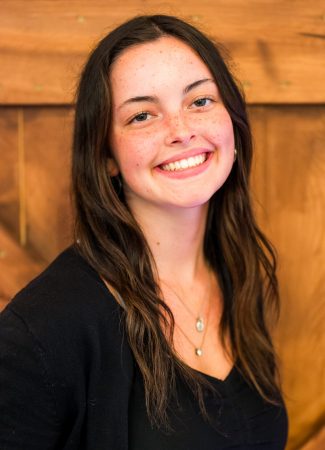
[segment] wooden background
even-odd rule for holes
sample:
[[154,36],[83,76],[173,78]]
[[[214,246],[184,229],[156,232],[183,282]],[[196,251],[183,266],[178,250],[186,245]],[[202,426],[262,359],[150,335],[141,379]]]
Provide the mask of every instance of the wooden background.
[[324,425],[325,421],[325,336],[325,263],[325,151],[324,146],[325,60],[325,14],[323,1],[257,0],[195,0],[168,2],[130,0],[120,1],[0,0],[0,306],[4,307],[14,293],[43,268],[71,239],[71,212],[69,196],[69,172],[74,90],[81,65],[96,41],[113,27],[134,14],[163,12],[178,15],[189,20],[226,45],[233,58],[232,68],[245,88],[255,140],[256,152],[252,188],[259,222],[278,249],[279,271],[282,299],[282,315],[276,335],[276,343],[282,362],[283,380],[290,420],[290,434],[288,449],[325,449]]

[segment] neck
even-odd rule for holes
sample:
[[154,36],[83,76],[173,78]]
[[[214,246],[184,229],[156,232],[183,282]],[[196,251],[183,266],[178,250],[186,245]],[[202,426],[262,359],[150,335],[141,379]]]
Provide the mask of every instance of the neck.
[[158,272],[159,279],[166,281],[172,280],[176,285],[180,281],[181,284],[188,283],[190,285],[207,269],[204,257],[203,246],[206,223],[208,208],[208,204],[196,208],[172,209],[161,210],[160,208],[153,208],[145,214],[134,214],[145,236],[155,261]]

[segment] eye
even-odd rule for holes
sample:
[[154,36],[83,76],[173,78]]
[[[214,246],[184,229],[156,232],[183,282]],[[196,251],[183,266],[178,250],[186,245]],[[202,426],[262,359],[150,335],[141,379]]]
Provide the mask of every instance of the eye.
[[130,121],[128,122],[131,123],[143,122],[147,120],[148,120],[149,116],[151,116],[152,115],[147,112],[141,112],[132,117]]
[[202,107],[210,105],[213,100],[211,98],[207,97],[203,97],[199,98],[193,102],[193,105],[197,107]]

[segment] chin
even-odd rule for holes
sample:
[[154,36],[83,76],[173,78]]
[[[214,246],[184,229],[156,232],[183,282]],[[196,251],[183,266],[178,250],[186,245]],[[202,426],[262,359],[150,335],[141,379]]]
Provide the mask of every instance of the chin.
[[178,201],[174,203],[173,207],[186,208],[196,208],[202,206],[204,206],[208,204],[212,196],[214,195],[215,191],[214,191],[209,194],[198,193],[197,195],[194,195],[185,199],[178,199]]

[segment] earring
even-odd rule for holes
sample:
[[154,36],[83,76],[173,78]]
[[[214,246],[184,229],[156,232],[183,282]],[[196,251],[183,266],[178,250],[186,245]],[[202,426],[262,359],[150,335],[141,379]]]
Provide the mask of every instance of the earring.
[[232,162],[235,162],[237,158],[237,150],[238,149],[234,148],[234,161]]

